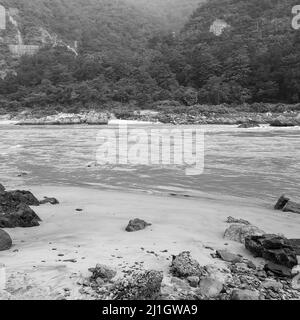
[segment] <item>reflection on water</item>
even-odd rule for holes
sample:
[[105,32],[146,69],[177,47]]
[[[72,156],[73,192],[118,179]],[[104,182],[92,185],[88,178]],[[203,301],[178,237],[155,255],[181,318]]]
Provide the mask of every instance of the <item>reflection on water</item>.
[[[228,126],[197,126],[205,131],[205,169],[203,175],[189,176],[185,175],[185,168],[180,166],[174,167],[152,165],[98,166],[88,166],[88,164],[95,161],[97,146],[96,136],[107,127],[82,126],[18,127],[14,126],[0,126],[0,182],[12,188],[22,185],[57,184],[68,185],[89,185],[101,187],[136,189],[149,192],[164,191],[191,193],[198,191],[217,194],[273,200],[283,192],[295,197],[299,196],[300,160],[300,128],[276,129],[265,128],[255,129],[239,129]],[[159,126],[160,128],[176,128],[168,126]],[[18,176],[23,172],[29,174],[22,176]],[[150,126],[142,129],[150,130]]]

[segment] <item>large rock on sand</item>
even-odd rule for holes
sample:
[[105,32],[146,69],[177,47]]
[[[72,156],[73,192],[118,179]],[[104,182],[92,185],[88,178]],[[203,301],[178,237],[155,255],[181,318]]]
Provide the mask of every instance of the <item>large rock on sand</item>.
[[190,252],[183,252],[178,255],[179,256],[174,256],[170,270],[173,275],[178,277],[181,278],[185,278],[193,276],[196,276],[200,277],[204,274],[206,273],[204,267],[201,267],[199,263],[194,259],[191,257]]
[[245,238],[248,236],[257,235],[261,235],[265,234],[265,232],[257,227],[252,225],[238,224],[233,224],[225,231],[224,236],[224,238],[229,240],[238,242],[243,243],[245,243]]
[[137,219],[133,219],[135,220],[131,220],[126,228],[126,231],[129,232],[134,232],[139,231],[144,229],[148,226],[151,226],[151,224],[144,221],[145,220]]
[[156,271],[152,270],[147,270],[133,274],[131,277],[121,279],[115,283],[112,291],[113,293],[113,299],[118,300],[154,300],[158,299],[161,293],[161,286],[163,278],[163,272]]
[[284,212],[291,212],[300,214],[300,203],[294,202],[292,201],[284,195],[282,195],[278,200],[274,208],[276,210],[281,210]]
[[276,210],[282,210],[285,206],[290,200],[289,198],[288,198],[284,195],[282,195],[278,200],[275,205],[274,208]]
[[8,233],[1,229],[0,230],[0,251],[9,250],[11,248],[12,244],[12,240]]
[[28,205],[39,205],[39,202],[35,196],[31,192],[27,191],[18,191],[14,191],[6,192],[4,191],[0,193],[0,227],[4,228],[25,227],[31,227],[39,225],[40,218],[36,214]]
[[297,242],[291,242],[287,239],[283,237],[276,235],[268,234],[260,236],[250,236],[246,237],[245,242],[245,247],[253,254],[257,257],[261,257],[274,263],[291,268],[292,268],[298,264],[297,257],[297,253],[300,248],[296,249],[297,245]]
[[29,205],[30,206],[39,206],[39,200],[29,191],[23,191],[25,190],[19,191],[21,190],[15,190],[17,191],[13,191],[7,192],[12,198],[15,202],[17,202]]
[[23,191],[18,190],[14,191],[4,192],[0,193],[0,212],[8,213],[16,211],[16,207],[21,204],[25,204],[29,206],[39,206],[39,202],[37,198],[30,192],[28,191]]
[[292,269],[285,266],[276,264],[272,262],[269,262],[264,266],[264,270],[267,272],[271,272],[277,276],[283,278],[291,278],[292,276]]

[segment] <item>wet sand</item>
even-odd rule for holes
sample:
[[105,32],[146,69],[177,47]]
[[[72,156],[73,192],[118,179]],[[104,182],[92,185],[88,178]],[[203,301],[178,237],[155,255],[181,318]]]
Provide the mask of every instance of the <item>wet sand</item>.
[[[59,299],[67,288],[70,292],[70,299],[79,299],[83,298],[79,292],[80,287],[76,284],[79,279],[89,275],[88,269],[98,263],[106,264],[118,269],[120,276],[122,271],[140,263],[146,268],[161,270],[167,273],[173,255],[186,251],[191,251],[192,255],[203,265],[211,264],[222,265],[222,261],[211,258],[212,251],[208,247],[215,249],[226,248],[232,252],[241,254],[260,264],[260,259],[253,259],[240,243],[223,240],[224,230],[229,226],[225,221],[228,216],[246,219],[266,232],[282,234],[290,238],[299,237],[300,215],[273,211],[271,202],[269,207],[252,203],[242,199],[218,199],[213,197],[187,198],[162,195],[151,195],[113,191],[104,191],[86,188],[48,186],[28,188],[39,198],[46,196],[55,196],[60,202],[58,206],[45,205],[33,208],[43,220],[40,227],[25,229],[8,229],[14,243],[12,249],[0,253],[0,262],[6,265],[7,287],[11,299]],[[125,231],[128,221],[134,218],[142,218],[153,225],[142,231],[131,233]],[[84,211],[75,211],[80,208]]]

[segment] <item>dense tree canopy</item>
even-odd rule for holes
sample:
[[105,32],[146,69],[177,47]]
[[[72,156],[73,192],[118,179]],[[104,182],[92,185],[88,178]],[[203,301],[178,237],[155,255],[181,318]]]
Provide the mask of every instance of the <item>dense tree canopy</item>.
[[[22,57],[14,73],[8,74],[0,83],[0,105],[8,110],[18,110],[25,108],[41,107],[75,111],[81,108],[101,108],[129,106],[136,108],[147,108],[160,101],[169,100],[171,104],[192,105],[198,103],[219,104],[223,103],[234,104],[261,102],[277,102],[296,103],[300,102],[300,32],[291,28],[293,0],[211,0],[201,5],[194,12],[180,33],[157,31],[165,29],[165,25],[158,23],[152,12],[148,17],[144,11],[124,3],[132,0],[30,0],[4,0],[21,9],[23,33],[33,24],[42,26],[56,33],[63,39],[72,40],[79,39],[79,56],[63,47],[44,46],[36,55]],[[215,21],[223,21],[226,25],[217,36],[211,28]],[[193,1],[186,1],[187,5]]]
[[[196,10],[182,32],[183,50],[187,64],[191,66],[189,76],[188,83],[200,90],[200,98],[212,103],[227,102],[260,101],[284,101],[292,103],[300,101],[300,64],[300,33],[291,28],[292,15],[291,13],[295,0],[212,0]],[[215,19],[223,19],[228,25],[221,36],[216,36],[208,30]]]

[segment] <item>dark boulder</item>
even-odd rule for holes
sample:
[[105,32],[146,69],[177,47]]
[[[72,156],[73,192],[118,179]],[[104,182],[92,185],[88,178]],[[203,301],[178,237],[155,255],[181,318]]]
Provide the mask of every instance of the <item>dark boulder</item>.
[[300,214],[300,203],[297,203],[292,201],[284,195],[282,195],[277,202],[274,208],[276,210],[281,210],[284,212],[291,212]]
[[39,201],[35,198],[31,192],[27,191],[11,191],[9,192],[2,192],[0,195],[0,212],[7,213],[15,212],[18,205],[23,204],[34,206],[38,206],[39,205]]
[[17,190],[17,191],[4,192],[0,193],[0,227],[4,228],[25,227],[31,227],[39,225],[40,218],[36,214],[28,205],[39,205],[39,203],[35,196],[29,191],[21,191]]
[[55,198],[44,197],[44,200],[42,200],[38,203],[41,204],[51,203],[49,204],[53,205],[59,204],[59,201]]
[[8,233],[1,229],[0,230],[0,251],[10,250],[9,249],[11,248],[12,244],[12,240]]
[[135,220],[131,220],[126,228],[127,233],[128,232],[132,232],[139,231],[144,229],[148,226],[150,226],[152,225],[148,223],[143,220],[139,219],[133,219]]
[[39,223],[41,220],[38,216],[28,205],[24,204],[20,204],[16,207],[16,211],[12,213],[4,214],[0,215],[0,227],[4,228],[8,228],[23,227],[23,228],[39,226]]
[[282,195],[278,200],[276,204],[275,205],[274,209],[277,210],[282,210],[288,202],[290,199],[288,198],[284,195]]
[[288,241],[289,245],[291,245],[295,251],[297,256],[300,256],[300,239],[289,239]]
[[297,256],[295,248],[289,240],[283,237],[269,234],[266,234],[261,236],[250,236],[246,237],[245,242],[245,247],[253,254],[257,257],[261,257],[279,265],[284,266],[288,268],[292,268],[299,263],[297,261]]
[[13,200],[16,202],[22,203],[25,204],[32,206],[39,206],[39,202],[37,198],[29,191],[25,191],[15,190],[17,191],[14,191],[6,192],[11,195]]
[[275,263],[271,262],[270,262],[265,265],[264,270],[269,273],[270,272],[275,275],[279,277],[286,278],[291,278],[292,276],[292,269],[289,268],[285,266],[279,265]]

